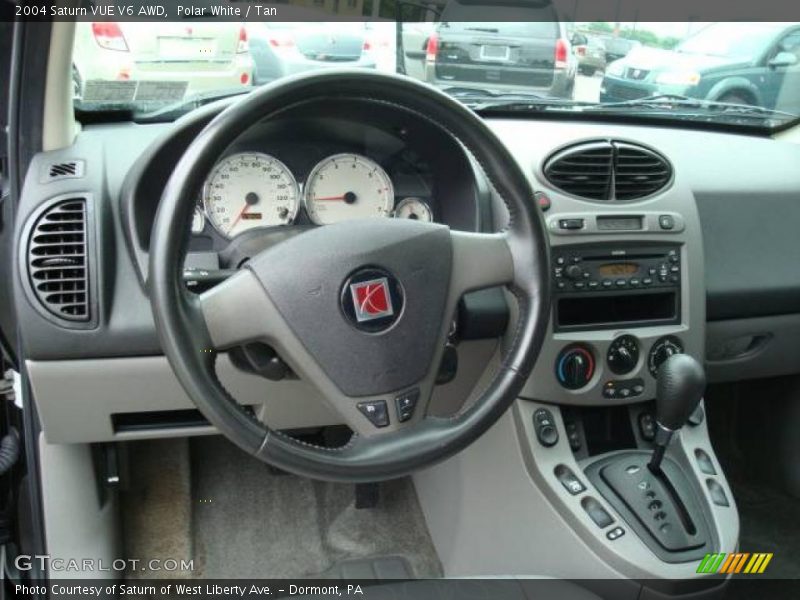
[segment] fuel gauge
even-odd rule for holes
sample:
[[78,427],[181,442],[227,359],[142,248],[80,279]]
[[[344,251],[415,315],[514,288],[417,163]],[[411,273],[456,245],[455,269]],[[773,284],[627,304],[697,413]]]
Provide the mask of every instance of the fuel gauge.
[[408,197],[401,200],[397,205],[394,212],[395,218],[418,220],[425,222],[433,222],[433,214],[428,204],[420,198],[412,197]]

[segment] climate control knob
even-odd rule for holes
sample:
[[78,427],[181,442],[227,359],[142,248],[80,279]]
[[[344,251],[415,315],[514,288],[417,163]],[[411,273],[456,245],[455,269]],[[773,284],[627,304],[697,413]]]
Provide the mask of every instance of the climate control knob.
[[560,384],[567,389],[573,390],[581,388],[587,385],[593,376],[595,369],[595,362],[594,357],[590,349],[582,345],[573,345],[564,349],[559,355],[556,361],[556,376]]
[[618,375],[623,375],[632,371],[636,366],[639,360],[639,345],[637,340],[634,336],[628,335],[623,335],[613,340],[607,352],[607,362],[609,367],[612,372]]
[[658,339],[651,349],[648,358],[648,368],[653,378],[657,377],[658,370],[662,363],[675,354],[683,353],[683,347],[681,342],[677,337],[671,336],[668,336]]

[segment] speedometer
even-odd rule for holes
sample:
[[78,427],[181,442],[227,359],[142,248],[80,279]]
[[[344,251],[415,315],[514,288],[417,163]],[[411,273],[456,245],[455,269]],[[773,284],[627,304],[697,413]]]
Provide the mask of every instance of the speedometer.
[[392,183],[385,171],[375,162],[365,157],[354,154],[337,154],[324,159],[314,168],[308,177],[304,192],[304,202],[310,219],[318,225],[329,224],[349,219],[390,216],[394,203],[394,195]]
[[299,192],[297,182],[289,169],[281,162],[272,156],[261,153],[239,153],[227,157],[217,164],[207,179],[203,189],[203,201],[206,213],[213,226],[224,236],[230,238],[243,232],[255,228],[290,224],[296,216],[299,204]]

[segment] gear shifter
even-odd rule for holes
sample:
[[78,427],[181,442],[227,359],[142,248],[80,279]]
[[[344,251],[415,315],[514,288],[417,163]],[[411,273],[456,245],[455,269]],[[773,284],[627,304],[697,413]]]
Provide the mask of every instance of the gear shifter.
[[659,473],[666,448],[673,434],[684,425],[701,400],[706,384],[704,369],[694,358],[685,354],[675,354],[667,359],[659,368],[658,373],[656,400],[656,417],[657,427],[654,452],[648,466],[653,473]]

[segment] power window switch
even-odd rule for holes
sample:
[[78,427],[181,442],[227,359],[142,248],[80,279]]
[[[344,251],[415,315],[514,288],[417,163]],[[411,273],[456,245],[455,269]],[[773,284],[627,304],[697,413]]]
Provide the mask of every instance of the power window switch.
[[606,537],[611,541],[618,539],[625,534],[625,530],[621,527],[617,526],[610,530],[606,533]]
[[595,499],[591,497],[585,497],[581,503],[584,509],[595,524],[602,529],[612,524],[614,520],[601,504]]
[[571,469],[564,465],[558,465],[554,471],[557,478],[564,488],[572,495],[577,495],[585,491],[587,489],[584,485]]

